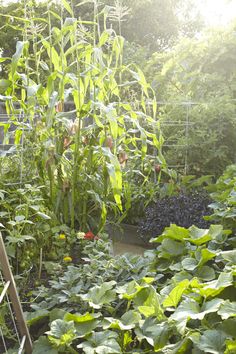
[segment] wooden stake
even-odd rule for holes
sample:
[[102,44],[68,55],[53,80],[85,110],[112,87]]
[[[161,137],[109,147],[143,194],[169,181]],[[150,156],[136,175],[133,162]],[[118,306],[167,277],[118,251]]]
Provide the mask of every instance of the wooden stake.
[[2,270],[3,275],[6,282],[10,281],[10,284],[8,290],[9,295],[16,318],[17,323],[19,332],[23,339],[25,335],[25,350],[26,354],[32,354],[32,343],[28,328],[25,321],[22,308],[16,287],[15,282],[10,266],[9,262],[2,236],[0,231],[0,263]]

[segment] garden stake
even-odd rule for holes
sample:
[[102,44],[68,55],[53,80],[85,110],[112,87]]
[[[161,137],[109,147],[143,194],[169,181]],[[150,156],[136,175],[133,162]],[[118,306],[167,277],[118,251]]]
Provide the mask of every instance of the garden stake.
[[22,337],[21,347],[25,340],[25,342],[24,347],[25,345],[25,350],[26,354],[31,354],[32,352],[32,343],[28,328],[27,327],[24,317],[22,308],[16,287],[14,278],[12,273],[7,255],[1,233],[0,234],[0,262],[4,278],[5,278],[6,284],[10,281],[10,284],[8,288],[9,297],[12,303],[13,310],[14,310],[19,330],[20,333]]

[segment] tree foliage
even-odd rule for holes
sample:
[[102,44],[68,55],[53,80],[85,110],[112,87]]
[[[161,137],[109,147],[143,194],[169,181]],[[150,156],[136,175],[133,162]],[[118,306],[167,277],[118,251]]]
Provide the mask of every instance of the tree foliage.
[[[172,104],[159,106],[159,116],[164,123],[168,121],[176,121],[183,124],[183,126],[165,127],[166,144],[188,145],[189,173],[202,173],[218,175],[222,172],[226,165],[234,161],[236,145],[235,127],[236,123],[235,118],[236,66],[236,51],[235,26],[231,25],[228,29],[207,32],[198,39],[183,39],[172,51],[165,53],[154,53],[146,68],[146,72],[152,80],[152,85],[155,90],[160,101],[174,102]],[[182,164],[185,157],[185,147],[167,151],[173,164]],[[187,138],[184,124],[187,120],[193,124],[189,126]],[[186,102],[190,102],[189,106]]]

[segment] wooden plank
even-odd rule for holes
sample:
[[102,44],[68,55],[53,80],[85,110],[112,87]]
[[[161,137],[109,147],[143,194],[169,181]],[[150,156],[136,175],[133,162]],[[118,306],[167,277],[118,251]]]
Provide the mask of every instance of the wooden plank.
[[23,312],[18,294],[16,287],[15,282],[10,266],[1,233],[0,234],[0,260],[2,271],[4,277],[7,282],[10,281],[10,285],[8,289],[9,296],[12,303],[12,305],[16,318],[18,329],[20,334],[22,338],[26,337],[25,344],[25,350],[26,354],[32,354],[32,343],[28,328],[27,327],[24,317]]

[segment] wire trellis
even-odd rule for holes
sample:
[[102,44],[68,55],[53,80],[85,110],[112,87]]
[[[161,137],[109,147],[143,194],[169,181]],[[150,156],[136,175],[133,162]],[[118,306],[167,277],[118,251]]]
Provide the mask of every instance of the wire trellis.
[[[1,157],[0,172],[3,177],[8,167],[8,162],[4,163],[4,158],[10,157],[14,158],[13,165],[17,172],[18,177],[16,179],[14,175],[14,181],[8,180],[4,184],[4,186],[17,185],[21,186],[22,184],[27,182],[24,178],[27,174],[27,170],[24,171],[24,155],[28,148],[25,145],[25,132],[26,132],[32,129],[32,126],[24,115],[23,113],[13,114],[9,115],[5,113],[0,113],[0,159]],[[20,132],[20,138],[16,143],[16,134]],[[4,104],[0,104],[0,111],[3,112],[4,110]]]
[[[193,128],[197,134],[196,124],[193,120],[192,113],[193,108],[199,105],[206,105],[206,102],[187,101],[157,101],[159,113],[158,118],[162,132],[167,129],[171,129],[175,130],[179,129],[178,141],[171,141],[167,138],[163,144],[164,152],[164,157],[167,150],[168,154],[167,163],[168,167],[179,170],[186,175],[190,171],[189,160],[189,153],[192,146],[189,140],[190,132]],[[25,158],[25,153],[29,150],[25,145],[25,132],[31,130],[32,126],[27,119],[22,113],[13,114],[8,116],[4,111],[4,104],[0,104],[0,156],[7,155],[11,155],[12,156],[17,153],[19,157],[19,180],[9,181],[5,185],[20,185],[23,183],[29,183],[27,180],[27,174],[23,166],[23,161]],[[68,117],[73,120],[75,117],[76,112],[73,102],[67,102],[65,105],[65,111]],[[8,141],[1,132],[1,127],[5,125],[14,125],[13,129],[9,128],[10,136]],[[178,120],[178,117],[172,117],[173,112],[169,110],[171,107],[175,108],[182,107],[183,109],[180,113],[182,118]],[[20,143],[16,145],[13,138],[14,131],[21,130],[22,132]],[[170,157],[171,155],[175,157],[178,151],[181,151],[182,158],[172,160]],[[236,103],[236,99],[230,99],[229,102]],[[36,119],[41,119],[37,115]],[[201,144],[205,144],[204,140]],[[33,151],[32,146],[31,149]]]

